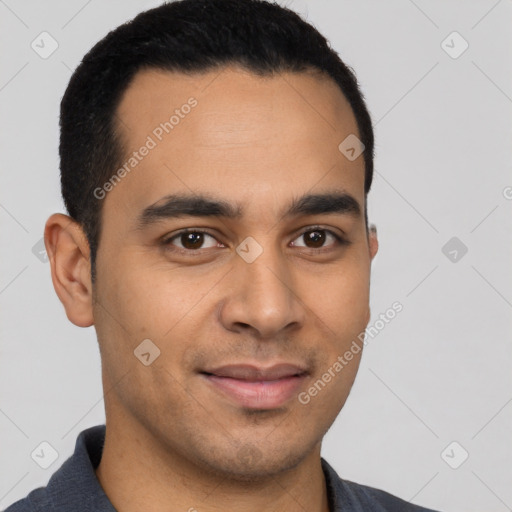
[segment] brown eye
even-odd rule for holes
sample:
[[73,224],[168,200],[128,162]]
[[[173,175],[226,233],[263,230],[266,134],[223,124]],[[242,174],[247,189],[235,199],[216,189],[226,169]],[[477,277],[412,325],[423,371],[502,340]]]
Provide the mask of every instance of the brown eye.
[[[317,227],[319,228],[310,228],[299,235],[292,244],[293,246],[300,247],[305,247],[311,249],[333,248],[342,245],[348,245],[349,242],[330,230]],[[335,242],[325,245],[329,238]],[[301,241],[302,239],[303,243],[299,243],[296,241]]]
[[204,241],[204,233],[185,233],[180,235],[180,241],[182,245],[185,249],[199,249],[202,245]]
[[303,236],[307,247],[317,248],[322,247],[326,239],[325,231],[315,230],[317,231],[312,231],[306,232]]
[[[183,231],[163,241],[163,245],[173,248],[189,251],[196,251],[200,249],[209,248],[218,246],[217,240],[211,235],[205,232],[198,230],[191,230],[187,231]],[[209,245],[207,244],[210,239]]]

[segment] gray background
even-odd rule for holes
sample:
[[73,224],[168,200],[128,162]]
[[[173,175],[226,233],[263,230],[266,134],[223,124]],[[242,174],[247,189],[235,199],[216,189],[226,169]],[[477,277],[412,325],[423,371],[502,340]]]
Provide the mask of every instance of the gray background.
[[[323,455],[343,477],[383,489],[420,504],[447,511],[512,511],[512,348],[511,341],[512,285],[510,232],[512,225],[511,124],[512,96],[511,21],[512,1],[298,0],[281,3],[301,13],[321,31],[358,75],[376,126],[376,178],[369,197],[369,218],[377,225],[381,248],[372,266],[372,323],[397,300],[404,309],[368,343],[350,399],[324,440]],[[0,0],[0,37],[3,50],[0,69],[1,143],[0,221],[1,225],[0,324],[0,510],[44,483],[73,451],[79,431],[104,421],[99,352],[93,328],[79,329],[68,321],[52,287],[48,264],[35,255],[47,216],[63,209],[60,197],[58,169],[58,105],[72,71],[89,48],[113,28],[159,1],[38,1]],[[58,451],[58,459],[46,470],[36,465],[30,454],[45,440]],[[44,60],[30,46],[46,30],[60,45],[54,53]],[[451,32],[457,31],[470,46],[459,56],[465,42]],[[470,456],[460,465],[466,450]]]

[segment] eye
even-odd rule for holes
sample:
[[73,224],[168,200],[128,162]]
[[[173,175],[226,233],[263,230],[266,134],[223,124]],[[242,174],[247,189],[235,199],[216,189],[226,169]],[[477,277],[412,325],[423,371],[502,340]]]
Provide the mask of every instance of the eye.
[[[189,254],[196,252],[201,255],[201,249],[206,249],[218,247],[225,247],[214,236],[203,230],[198,228],[189,228],[181,231],[169,237],[162,240],[162,244],[166,249]],[[312,250],[316,252],[322,252],[329,251],[343,245],[348,245],[351,243],[332,231],[318,226],[313,226],[302,232],[291,244],[294,247],[304,247]],[[331,240],[331,244],[325,244]],[[303,243],[300,243],[301,239]]]
[[326,241],[334,239],[334,244],[329,244],[334,246],[343,245],[348,245],[349,242],[330,230],[319,227],[312,227],[302,232],[296,240],[303,240],[305,244],[301,245],[300,243],[292,242],[292,245],[298,247],[305,247],[311,249],[319,249],[326,248],[325,243]]
[[[166,246],[174,246],[184,251],[193,251],[201,249],[209,248],[218,246],[219,242],[211,235],[206,232],[199,229],[191,229],[187,230],[184,230],[161,242]],[[210,239],[209,245],[204,245],[207,240]]]

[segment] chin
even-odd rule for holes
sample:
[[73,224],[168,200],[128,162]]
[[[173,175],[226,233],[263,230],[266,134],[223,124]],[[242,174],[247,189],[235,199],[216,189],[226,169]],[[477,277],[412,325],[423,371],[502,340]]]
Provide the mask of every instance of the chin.
[[202,460],[201,465],[206,465],[217,477],[228,478],[232,482],[249,483],[253,484],[258,481],[265,482],[270,478],[274,478],[286,471],[291,470],[307,457],[308,453],[304,451],[304,444],[300,444],[297,451],[292,451],[290,446],[287,450],[278,451],[270,443],[266,446],[259,446],[254,443],[247,443],[241,445],[239,449],[229,454],[229,457],[224,454],[219,458],[213,459],[209,457]]

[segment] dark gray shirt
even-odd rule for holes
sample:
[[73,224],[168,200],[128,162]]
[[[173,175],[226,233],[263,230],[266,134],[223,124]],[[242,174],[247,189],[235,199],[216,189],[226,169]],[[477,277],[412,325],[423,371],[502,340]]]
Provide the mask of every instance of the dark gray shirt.
[[[39,512],[43,511],[62,512],[117,512],[103,490],[95,474],[95,469],[99,464],[101,458],[105,436],[105,425],[97,425],[81,432],[77,438],[75,451],[50,478],[47,486],[35,489],[24,498],[11,505],[3,512]],[[385,511],[400,512],[436,512],[409,503],[381,490],[341,479],[330,465],[322,457],[321,462],[326,480],[330,511],[335,512],[381,512]]]

